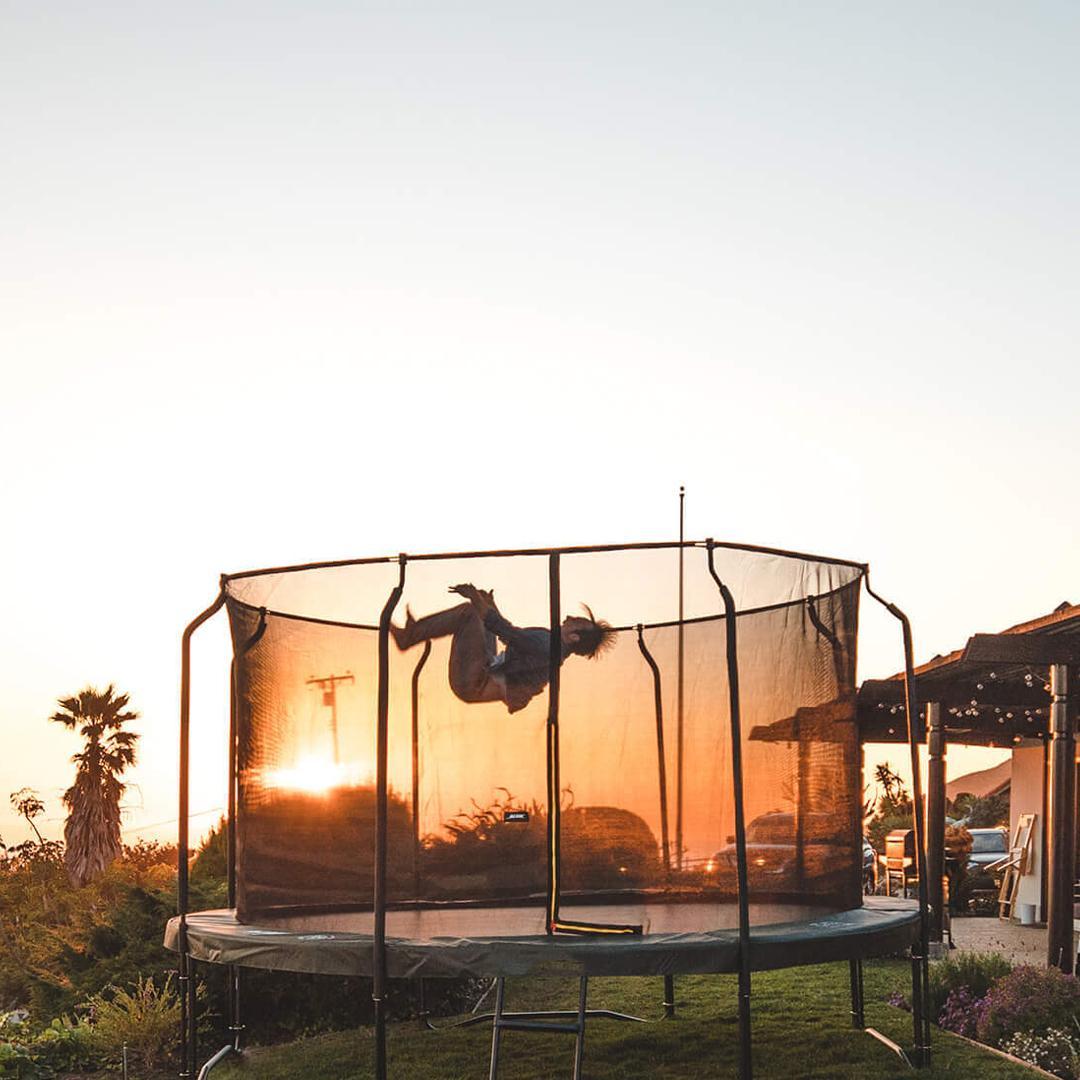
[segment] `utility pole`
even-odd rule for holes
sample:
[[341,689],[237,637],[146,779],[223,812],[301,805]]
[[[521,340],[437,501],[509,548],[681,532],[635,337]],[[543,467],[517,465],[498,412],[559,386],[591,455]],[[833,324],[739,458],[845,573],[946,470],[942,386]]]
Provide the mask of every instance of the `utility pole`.
[[319,678],[313,677],[306,680],[306,686],[318,685],[322,692],[322,704],[331,708],[331,721],[334,763],[339,764],[340,760],[337,713],[336,684],[345,682],[354,683],[354,677],[350,671],[342,675],[331,675]]

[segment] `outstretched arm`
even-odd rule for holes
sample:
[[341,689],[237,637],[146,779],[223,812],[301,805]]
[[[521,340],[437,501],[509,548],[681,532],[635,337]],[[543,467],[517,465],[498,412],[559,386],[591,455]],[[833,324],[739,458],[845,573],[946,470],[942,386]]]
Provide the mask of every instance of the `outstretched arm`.
[[507,645],[514,643],[533,646],[533,641],[527,632],[515,626],[501,614],[495,604],[492,591],[479,589],[467,583],[451,587],[449,591],[458,594],[469,601],[483,621],[485,628]]

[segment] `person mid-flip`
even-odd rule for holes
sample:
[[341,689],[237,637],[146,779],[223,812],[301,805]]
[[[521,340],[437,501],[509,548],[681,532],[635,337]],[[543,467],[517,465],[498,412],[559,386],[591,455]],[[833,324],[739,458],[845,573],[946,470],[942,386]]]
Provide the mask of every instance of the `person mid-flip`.
[[[522,709],[546,687],[549,677],[550,651],[550,630],[539,627],[518,628],[511,624],[497,609],[492,592],[461,583],[448,590],[465,598],[466,602],[416,620],[407,609],[405,626],[391,625],[390,630],[399,649],[404,650],[422,641],[452,635],[449,669],[450,686],[457,697],[468,703],[503,701],[511,714]],[[585,607],[588,616],[567,616],[560,627],[562,660],[571,655],[595,657],[615,643],[616,631]],[[502,641],[506,648],[499,652],[497,641]]]

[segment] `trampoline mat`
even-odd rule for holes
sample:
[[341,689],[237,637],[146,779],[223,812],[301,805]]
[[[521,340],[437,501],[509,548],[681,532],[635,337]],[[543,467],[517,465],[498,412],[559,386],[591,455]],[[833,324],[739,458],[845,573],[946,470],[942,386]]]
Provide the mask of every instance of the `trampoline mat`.
[[[566,975],[614,976],[734,972],[738,965],[737,909],[734,904],[646,903],[617,905],[562,905],[561,918],[643,925],[643,935],[545,935],[544,912],[536,908],[479,907],[387,911],[387,961],[390,978],[479,976]],[[187,915],[188,949],[195,960],[275,970],[370,977],[373,951],[372,912],[294,916],[241,925],[232,910],[215,910]],[[919,914],[916,900],[868,896],[862,908],[836,912],[796,905],[751,905],[751,966],[756,971],[891,953],[907,946],[917,937]],[[168,921],[164,945],[178,949],[179,916]],[[694,929],[713,924],[715,930]]]

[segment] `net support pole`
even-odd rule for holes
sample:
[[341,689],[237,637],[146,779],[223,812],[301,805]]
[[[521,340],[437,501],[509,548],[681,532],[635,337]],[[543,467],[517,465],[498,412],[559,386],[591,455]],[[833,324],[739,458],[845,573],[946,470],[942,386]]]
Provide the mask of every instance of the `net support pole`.
[[1075,843],[1075,756],[1073,723],[1068,706],[1068,667],[1064,664],[1051,664],[1050,669],[1050,748],[1048,758],[1049,818],[1047,835],[1049,839],[1049,868],[1047,922],[1047,963],[1070,975],[1074,967],[1073,902]]
[[378,669],[376,759],[376,821],[373,914],[373,968],[372,991],[375,1033],[375,1080],[387,1080],[386,1013],[387,974],[386,945],[387,869],[388,841],[388,729],[389,705],[389,630],[391,618],[404,589],[407,556],[401,555],[399,559],[399,580],[387,599],[380,616],[378,636]]
[[677,666],[676,709],[676,853],[676,864],[681,872],[683,866],[684,826],[684,674],[685,670],[684,633],[685,603],[685,549],[684,545],[685,525],[685,487],[680,485],[679,496],[678,598]]
[[412,820],[413,842],[412,863],[414,899],[419,899],[420,813],[420,767],[419,744],[419,685],[421,674],[432,650],[431,639],[424,641],[423,650],[413,672],[411,682],[411,744]]
[[[230,696],[227,819],[227,900],[229,909],[235,909],[237,901],[237,817],[239,770],[239,688],[236,658],[230,663]],[[242,1049],[241,978],[239,965],[231,964],[227,970],[227,1010],[232,1049],[238,1052]],[[255,631],[243,644],[240,656],[245,657],[263,637],[268,625],[268,611],[263,606],[259,611],[259,622]]]
[[668,810],[666,763],[661,674],[658,665],[644,641],[642,624],[637,624],[636,631],[639,649],[651,671],[653,679],[657,750],[662,859],[666,877],[670,877],[671,865]]
[[[643,624],[638,624],[636,628],[638,646],[652,673],[653,677],[657,748],[662,858],[666,880],[670,881],[671,869],[668,812],[667,793],[666,758],[664,738],[663,708],[661,675],[659,667],[644,641]],[[673,975],[664,975],[664,1016],[668,1019],[675,1017],[674,979]]]
[[752,1080],[751,979],[749,893],[745,818],[743,794],[741,716],[737,640],[737,609],[732,593],[717,574],[714,563],[714,546],[711,539],[706,541],[708,569],[719,590],[725,610],[726,660],[728,680],[738,893],[739,939],[738,1004],[739,1040],[739,1080]]
[[928,702],[926,706],[928,757],[927,829],[928,895],[930,921],[928,941],[939,944],[943,941],[944,925],[944,894],[946,807],[946,745],[941,702]]
[[180,724],[179,739],[179,793],[178,806],[177,891],[179,971],[178,976],[181,1011],[181,1059],[183,1063],[182,1077],[193,1077],[197,1066],[197,1026],[195,1020],[196,1000],[193,964],[188,947],[187,916],[189,909],[189,864],[190,724],[191,679],[191,639],[195,631],[221,608],[225,601],[224,583],[215,601],[191,621],[182,633],[181,652]]
[[561,618],[560,558],[557,552],[549,555],[549,609],[550,613],[549,692],[547,727],[547,773],[548,795],[547,846],[548,895],[547,902],[547,934],[554,934],[559,918],[559,852],[561,804],[558,719],[559,709],[560,676],[562,659]]
[[919,751],[922,738],[914,668],[912,633],[909,619],[903,611],[871,589],[868,568],[864,574],[867,592],[901,623],[905,666],[904,687],[908,738],[912,776],[912,799],[918,881],[919,921],[918,942],[912,951],[912,1014],[914,1034],[914,1056],[916,1067],[930,1067],[929,974],[928,970],[929,928],[930,923],[926,834]]

